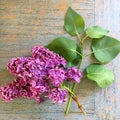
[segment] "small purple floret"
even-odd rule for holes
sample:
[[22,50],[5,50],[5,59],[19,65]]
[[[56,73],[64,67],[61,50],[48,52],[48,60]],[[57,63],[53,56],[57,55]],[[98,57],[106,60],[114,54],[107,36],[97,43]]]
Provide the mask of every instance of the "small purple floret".
[[53,103],[56,103],[61,104],[67,100],[66,98],[67,92],[66,90],[63,90],[59,88],[53,88],[50,94],[49,95],[49,99],[51,99]]
[[66,73],[67,80],[68,79],[69,79],[73,81],[74,82],[75,82],[79,83],[80,81],[80,77],[81,79],[82,75],[80,71],[81,70],[76,69],[75,67],[71,67],[70,69],[69,67]]
[[50,79],[50,83],[54,86],[56,87],[60,87],[62,82],[64,81],[66,77],[65,76],[65,71],[64,70],[59,68],[57,68],[49,70],[49,74],[48,78]]

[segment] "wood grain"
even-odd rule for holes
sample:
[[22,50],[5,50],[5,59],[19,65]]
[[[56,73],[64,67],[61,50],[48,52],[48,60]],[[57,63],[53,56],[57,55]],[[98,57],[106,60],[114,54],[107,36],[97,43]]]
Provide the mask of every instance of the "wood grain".
[[[96,111],[98,112],[99,118],[101,120],[120,120],[120,88],[119,90],[120,82],[120,55],[110,63],[106,66],[108,67],[114,72],[115,78],[115,84],[114,84],[108,88],[100,90],[97,86],[96,89],[96,102],[95,100],[96,106]],[[110,30],[110,35],[114,37],[118,38],[119,41],[120,39],[120,33],[119,35],[120,29],[120,1],[118,0],[113,0],[115,1],[109,0],[97,0],[95,3],[95,24],[98,24],[105,27],[106,28]]]
[[[13,57],[22,56],[29,56],[31,48],[35,45],[45,45],[51,41],[51,40],[57,36],[64,36],[71,37],[64,31],[63,26],[64,20],[64,16],[69,5],[85,18],[86,26],[98,24],[106,28],[111,30],[110,34],[114,37],[120,38],[120,0],[113,0],[115,1],[109,0],[0,0],[0,85],[11,82],[14,78],[6,69],[6,65],[9,60]],[[76,104],[73,102],[71,107],[69,116],[65,117],[64,113],[66,106],[66,102],[62,106],[54,105],[49,101],[47,99],[43,104],[39,105],[33,100],[29,101],[23,98],[15,100],[8,104],[7,104],[0,100],[0,120],[61,120],[120,120],[120,77],[119,79],[120,71],[120,55],[108,65],[107,65],[110,69],[114,71],[116,82],[115,80],[115,84],[106,89],[101,89],[96,86],[96,84],[86,79],[79,84],[77,88],[76,93],[79,99],[87,111],[88,115],[84,117],[77,108]],[[83,69],[90,63],[92,59],[87,58],[83,64]],[[87,52],[89,51],[88,44],[90,44],[89,39],[86,44]],[[73,37],[74,41],[76,39]]]

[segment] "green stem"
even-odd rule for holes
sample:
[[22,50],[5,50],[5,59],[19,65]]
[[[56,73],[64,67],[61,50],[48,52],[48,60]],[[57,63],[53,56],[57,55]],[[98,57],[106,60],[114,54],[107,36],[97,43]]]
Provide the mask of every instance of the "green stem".
[[[77,34],[77,36],[80,42],[81,50],[82,58],[79,64],[78,68],[79,70],[82,65],[82,63],[84,56],[84,52],[83,43],[84,39],[88,38],[86,37],[81,40],[79,34]],[[65,113],[66,117],[67,116],[69,111],[72,100],[72,96],[71,95],[68,101],[67,107]],[[73,94],[77,85],[77,83],[74,83],[71,90],[73,91]]]
[[68,50],[72,50],[71,51],[76,53],[81,57],[82,57],[82,53],[81,55],[78,51],[70,49]]
[[91,52],[83,56],[86,57],[96,52]]
[[[66,117],[67,116],[69,111],[72,100],[72,96],[70,96],[68,102],[67,107],[65,113]],[[75,89],[77,84],[75,83],[74,82],[72,89],[70,89],[74,92]]]
[[101,50],[95,50],[97,51],[93,51],[83,56],[86,57],[94,53],[96,53],[100,51]]
[[71,94],[75,97],[76,96],[72,90],[65,86],[63,87]]
[[67,85],[70,90],[70,82],[69,80]]
[[87,39],[88,35],[85,35],[85,36],[82,40],[81,42],[84,43],[85,40]]
[[80,43],[82,42],[82,41],[78,32],[77,31],[77,36]]
[[[70,109],[71,104],[72,100],[72,96],[71,95],[68,101],[67,107],[65,113],[66,117],[67,116]],[[74,94],[75,89],[77,85],[77,83],[74,83],[71,90]],[[78,67],[79,70],[82,64],[82,59]]]

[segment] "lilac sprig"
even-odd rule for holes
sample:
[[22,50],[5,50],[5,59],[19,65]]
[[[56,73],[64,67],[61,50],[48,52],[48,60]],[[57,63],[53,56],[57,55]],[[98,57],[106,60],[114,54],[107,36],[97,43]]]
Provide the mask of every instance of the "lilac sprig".
[[63,89],[62,85],[65,81],[65,83],[70,82],[80,82],[80,80],[81,76],[82,76],[80,71],[74,67],[68,68],[66,68],[66,64],[67,64],[66,60],[62,57],[46,48],[45,48],[41,46],[34,46],[32,50],[32,56],[30,57],[21,57],[13,58],[9,61],[8,65],[8,69],[12,75],[13,74],[17,78],[13,80],[13,82],[7,85],[0,87],[0,95],[2,99],[6,102],[10,102],[10,101],[15,99],[16,98],[24,97],[28,99],[32,99],[33,98],[40,103],[47,97],[47,98],[51,99],[53,103],[56,103],[61,104],[68,99],[66,97],[69,89],[64,89],[68,87],[64,87]]

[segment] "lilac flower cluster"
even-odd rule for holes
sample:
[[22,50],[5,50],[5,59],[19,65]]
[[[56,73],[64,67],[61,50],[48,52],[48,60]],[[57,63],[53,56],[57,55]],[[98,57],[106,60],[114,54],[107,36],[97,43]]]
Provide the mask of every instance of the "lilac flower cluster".
[[33,98],[39,102],[39,103],[42,102],[44,97],[46,97],[52,100],[53,103],[57,103],[56,102],[60,104],[67,100],[66,99],[67,92],[66,90],[61,88],[62,82],[67,81],[76,82],[80,82],[81,74],[79,70],[78,70],[74,67],[67,69],[66,66],[67,63],[65,59],[57,54],[41,46],[40,47],[36,46],[32,48],[32,57],[21,57],[13,58],[9,61],[8,65],[8,69],[10,72],[12,74],[17,77],[13,82],[7,85],[0,87],[0,95],[3,100],[7,102],[8,102],[16,98],[22,97],[26,97],[27,99],[31,99]]

